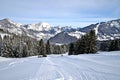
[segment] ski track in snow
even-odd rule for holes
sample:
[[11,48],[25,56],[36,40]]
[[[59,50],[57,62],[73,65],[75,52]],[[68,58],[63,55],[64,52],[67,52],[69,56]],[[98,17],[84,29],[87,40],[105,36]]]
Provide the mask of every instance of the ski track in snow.
[[[44,58],[31,57],[18,59],[17,58],[8,60],[6,61],[1,61],[0,64],[0,80],[120,80],[120,54],[105,54],[101,53],[103,54],[94,54],[71,56],[63,55],[65,56],[55,55],[49,55],[48,57]],[[120,52],[116,52],[119,53],[120,53]],[[115,53],[114,51],[113,53]]]

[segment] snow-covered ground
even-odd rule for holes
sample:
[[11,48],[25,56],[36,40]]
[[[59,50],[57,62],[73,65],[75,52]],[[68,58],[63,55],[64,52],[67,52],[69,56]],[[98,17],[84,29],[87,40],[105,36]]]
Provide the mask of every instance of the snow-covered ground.
[[101,54],[87,54],[67,56],[67,55],[62,56],[58,55],[49,55],[48,57],[44,58],[37,58],[36,56],[32,57],[18,59],[14,58],[12,59],[4,58],[0,57],[0,80],[120,80],[120,51],[117,51],[113,52],[98,52]]

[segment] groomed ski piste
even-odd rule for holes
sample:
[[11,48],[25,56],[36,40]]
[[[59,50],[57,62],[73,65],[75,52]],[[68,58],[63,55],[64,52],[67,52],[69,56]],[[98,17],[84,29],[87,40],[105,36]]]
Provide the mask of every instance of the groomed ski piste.
[[39,58],[36,56],[24,58],[6,58],[0,57],[0,80],[120,80],[120,51],[115,51],[111,52],[97,52],[100,54],[89,54],[73,55],[69,56],[66,54],[62,56],[60,55],[48,55],[48,57],[40,58]]

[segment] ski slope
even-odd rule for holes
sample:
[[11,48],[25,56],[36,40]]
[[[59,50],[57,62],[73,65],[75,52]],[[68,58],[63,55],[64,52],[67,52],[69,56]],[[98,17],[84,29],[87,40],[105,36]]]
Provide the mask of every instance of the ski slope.
[[25,58],[19,58],[21,59],[15,58],[6,58],[0,57],[0,80],[120,80],[120,51],[116,51],[114,52],[99,52],[99,54],[90,54],[74,55],[70,56],[66,55],[62,56],[58,55],[49,55],[48,57],[44,58],[37,58],[36,56]]

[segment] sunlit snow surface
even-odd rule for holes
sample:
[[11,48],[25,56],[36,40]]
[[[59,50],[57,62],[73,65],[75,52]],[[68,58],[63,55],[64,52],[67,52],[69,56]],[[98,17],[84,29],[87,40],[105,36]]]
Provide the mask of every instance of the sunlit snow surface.
[[50,55],[46,58],[42,58],[32,57],[18,59],[14,58],[15,59],[7,58],[0,57],[0,80],[120,80],[120,51],[116,51],[114,52],[97,52],[101,54],[90,54],[74,55],[70,56],[64,55],[63,56],[59,55]]

